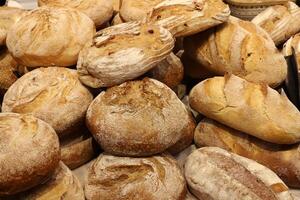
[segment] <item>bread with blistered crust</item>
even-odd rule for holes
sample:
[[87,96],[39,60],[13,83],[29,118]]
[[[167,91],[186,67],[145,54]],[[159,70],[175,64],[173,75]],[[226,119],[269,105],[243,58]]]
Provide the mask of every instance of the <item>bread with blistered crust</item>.
[[292,2],[288,2],[288,3],[282,5],[278,5],[272,6],[268,8],[259,14],[254,18],[252,20],[253,23],[260,26],[261,27],[269,34],[275,43],[276,45],[280,45],[292,36],[300,31],[300,21],[294,19],[298,19],[300,16],[300,9],[296,4]]
[[0,113],[0,175],[0,196],[12,195],[22,191],[24,191],[37,185],[49,178],[57,166],[60,159],[59,140],[53,128],[48,124],[43,121],[36,118],[31,115],[23,115],[12,113]]
[[0,7],[0,46],[5,45],[6,41],[6,38],[8,30],[24,15],[26,14],[26,11],[18,8],[6,7]]
[[200,199],[211,200],[239,200],[243,199],[252,200],[293,200],[288,188],[276,174],[269,169],[259,164],[254,161],[237,155],[216,147],[206,147],[199,149],[190,154],[185,165],[185,176],[189,187],[194,195]]
[[287,185],[291,187],[300,188],[300,154],[299,150],[298,145],[290,145],[284,146],[266,142],[233,129],[219,123],[213,120],[206,118],[200,122],[195,130],[195,137],[194,141],[198,147],[207,146],[212,146],[221,148],[247,158],[254,160],[259,163],[267,167],[276,173]]
[[92,20],[83,13],[74,9],[67,8],[49,7],[46,6],[37,8],[29,12],[12,26],[9,30],[7,34],[6,44],[11,54],[20,64],[30,67],[53,66],[71,66],[76,64],[77,62],[79,52],[86,43],[90,43],[95,33],[95,26]]
[[282,83],[285,79],[287,74],[287,64],[282,54],[277,49],[269,35],[260,27],[248,21],[239,20],[238,18],[230,17],[228,22],[221,25],[214,29],[189,37],[184,39],[184,46],[185,52],[188,56],[196,61],[212,74],[219,75],[223,75],[226,73],[232,73],[251,82],[266,83],[272,87],[276,87]]
[[98,199],[105,200],[119,199],[126,200],[183,200],[186,194],[185,180],[175,160],[165,155],[160,155],[143,158],[119,157],[103,154],[101,154],[89,168],[87,183],[85,185],[85,193],[87,200],[94,200]]
[[168,148],[175,144],[184,135],[188,135],[192,134],[195,124],[189,112],[173,91],[165,85],[158,81],[146,78],[142,80],[132,81],[107,89],[105,92],[100,93],[94,100],[89,107],[86,118],[88,128],[102,148],[102,149],[111,154],[125,156],[147,156],[163,152]]
[[82,12],[92,19],[96,26],[97,27],[99,27],[110,20],[113,14],[114,9],[113,6],[113,1],[111,0],[38,0],[38,5],[41,6],[50,6],[61,7],[77,9],[77,10]]
[[85,200],[84,192],[83,188],[81,184],[77,178],[67,166],[62,162],[60,162],[54,173],[48,181],[39,185],[31,190],[27,191],[23,194],[18,195],[20,196],[19,200]]
[[80,53],[77,65],[77,69],[80,76],[80,80],[86,85],[94,88],[105,87],[109,87],[123,83],[123,82],[137,78],[156,66],[160,62],[166,58],[171,52],[174,46],[174,39],[170,32],[163,28],[156,25],[146,24],[142,24],[139,22],[129,22],[110,27],[99,31],[94,38],[92,45],[87,45]]
[[2,107],[2,112],[30,113],[50,124],[56,131],[59,137],[72,133],[72,131],[84,123],[86,111],[89,105],[92,101],[93,97],[89,90],[82,85],[78,78],[76,70],[58,67],[51,67],[47,68],[39,68],[27,73],[19,79],[9,88],[4,97]]
[[281,144],[292,144],[300,141],[300,113],[297,109],[286,97],[281,95],[275,90],[265,85],[252,83],[233,75],[227,75],[224,77],[216,77],[208,79],[200,83],[193,88],[189,96],[191,107],[195,110],[210,118],[228,126],[259,138],[266,141]]

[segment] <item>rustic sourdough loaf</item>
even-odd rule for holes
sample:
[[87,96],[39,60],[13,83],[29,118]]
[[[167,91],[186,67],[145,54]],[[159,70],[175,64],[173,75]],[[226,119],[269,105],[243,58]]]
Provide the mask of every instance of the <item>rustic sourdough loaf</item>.
[[233,75],[227,75],[224,77],[216,77],[208,79],[200,83],[193,88],[189,96],[190,103],[192,108],[210,118],[218,121],[228,126],[267,141],[280,144],[292,144],[300,141],[300,114],[296,107],[284,96],[282,96],[276,91],[265,85],[252,83]]

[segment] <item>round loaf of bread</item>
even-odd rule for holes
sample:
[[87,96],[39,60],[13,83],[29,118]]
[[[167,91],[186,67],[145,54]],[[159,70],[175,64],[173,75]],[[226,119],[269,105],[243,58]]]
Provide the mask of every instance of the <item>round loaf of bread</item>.
[[100,93],[91,104],[87,112],[87,125],[94,137],[105,151],[115,155],[130,156],[144,156],[151,155],[162,152],[177,142],[185,133],[193,130],[190,126],[195,126],[194,122],[184,104],[180,101],[172,90],[160,82],[149,78],[146,78],[140,81],[133,81],[127,82],[121,85],[110,88],[105,92]]
[[0,196],[11,195],[21,191],[24,191],[39,184],[48,178],[58,165],[60,157],[59,142],[58,138],[53,128],[46,123],[30,115],[22,115],[14,113],[0,113],[0,175]]
[[91,42],[95,32],[95,26],[92,20],[83,13],[74,9],[64,8],[53,8],[44,6],[31,11],[23,17],[8,30],[6,43],[8,48],[16,60],[21,64],[32,67],[49,66],[73,66],[77,61],[79,52],[85,44]]
[[185,164],[185,176],[190,189],[193,194],[200,199],[219,200],[239,200],[243,199],[252,200],[293,200],[288,188],[278,176],[269,169],[259,164],[254,161],[237,155],[216,147],[205,147],[194,151],[189,156]]
[[23,194],[20,194],[20,200],[85,200],[84,192],[83,188],[81,184],[77,178],[67,166],[62,162],[60,162],[54,173],[48,181],[39,185],[31,190],[27,191]]
[[82,12],[92,19],[96,26],[97,27],[98,27],[110,20],[113,14],[113,4],[112,0],[38,0],[38,5],[40,6],[44,6],[44,5],[48,6],[52,6],[63,7],[72,8],[78,10]]
[[5,44],[7,33],[10,28],[26,13],[25,10],[19,9],[20,8],[4,7],[0,7],[0,46]]
[[142,24],[139,22],[129,22],[110,27],[97,32],[92,45],[87,45],[80,53],[77,65],[77,69],[80,76],[80,80],[87,85],[94,88],[105,87],[109,87],[123,83],[123,82],[137,78],[156,66],[160,62],[166,58],[171,52],[174,46],[174,39],[170,32],[160,26],[148,24]]
[[59,136],[60,137],[71,132],[80,125],[84,123],[86,111],[89,105],[92,101],[93,97],[89,90],[82,85],[78,78],[76,70],[66,69],[68,68],[52,67],[47,68],[38,68],[26,74],[16,81],[8,90],[4,97],[2,108],[3,112],[30,113],[50,124],[56,131]]
[[87,182],[85,186],[85,195],[88,200],[100,199],[103,200],[115,200],[119,199],[126,200],[183,200],[186,194],[186,189],[184,177],[175,160],[165,155],[142,158],[118,157],[102,154],[94,162],[89,169]]

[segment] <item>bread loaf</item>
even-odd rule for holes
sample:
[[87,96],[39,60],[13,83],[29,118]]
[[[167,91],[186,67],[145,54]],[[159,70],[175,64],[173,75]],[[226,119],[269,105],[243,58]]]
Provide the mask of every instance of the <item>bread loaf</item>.
[[228,126],[259,138],[266,141],[281,144],[292,144],[300,141],[300,114],[296,107],[285,97],[280,95],[277,91],[270,88],[265,85],[251,83],[236,76],[232,75],[227,75],[224,77],[215,77],[204,81],[195,86],[190,93],[190,103],[192,108],[210,118],[218,121]]
[[91,104],[88,110],[86,119],[88,127],[94,137],[101,146],[103,150],[113,155],[130,156],[147,156],[162,152],[173,145],[184,136],[192,134],[195,124],[191,116],[183,104],[172,90],[165,85],[155,80],[146,78],[140,81],[131,81],[108,89],[104,92],[100,93]]
[[214,147],[205,147],[194,151],[194,152],[189,156],[185,165],[185,176],[192,193],[199,199],[220,200],[239,200],[243,199],[252,200],[293,200],[288,188],[276,174],[267,168],[251,160],[226,151],[222,149]]
[[50,66],[73,66],[77,61],[79,52],[85,44],[91,42],[93,36],[95,32],[94,22],[84,14],[76,10],[65,8],[59,8],[41,7],[31,11],[23,17],[8,30],[6,43],[8,48],[17,62],[23,65],[31,67]]
[[41,6],[52,6],[59,7],[72,8],[82,12],[92,19],[96,26],[97,27],[99,27],[110,20],[112,17],[114,8],[113,7],[113,1],[111,0],[38,0],[38,5]]
[[288,2],[287,4],[281,5],[272,6],[268,8],[256,16],[252,21],[254,24],[258,25],[268,32],[268,33],[271,37],[275,43],[277,45],[281,44],[291,37],[292,36],[300,31],[300,21],[294,19],[298,19],[300,16],[300,9],[296,4],[292,2]]
[[256,25],[250,22],[240,20],[231,16],[228,22],[216,28],[200,34],[189,37],[184,40],[184,45],[185,53],[199,63],[205,70],[217,75],[223,75],[227,72],[232,73],[251,82],[265,83],[272,87],[275,87],[279,85],[285,80],[287,73],[287,65],[285,59],[275,46],[273,41],[263,29]]
[[52,127],[46,123],[30,115],[23,115],[11,113],[0,113],[0,172],[0,196],[11,195],[21,191],[24,191],[37,185],[46,180],[56,168],[59,162],[60,156],[58,137]]
[[236,130],[230,128],[215,121],[206,118],[199,123],[195,131],[195,142],[198,147],[205,146],[210,146],[222,148],[226,150],[247,158],[254,160],[259,163],[267,167],[276,173],[288,186],[296,188],[300,188],[300,153],[298,147],[300,145],[290,145],[286,146],[280,145],[276,145],[272,143],[265,142]]
[[148,77],[155,79],[165,84],[171,88],[175,88],[176,86],[180,84],[183,79],[184,73],[184,69],[182,64],[179,58],[173,53],[171,53],[166,59],[162,61],[154,68],[147,73]]
[[6,7],[0,7],[0,46],[5,45],[6,41],[6,38],[8,30],[24,15],[25,15],[26,11],[23,10],[18,8]]
[[153,68],[170,54],[172,49],[174,46],[174,40],[170,32],[163,28],[155,25],[142,24],[139,22],[130,22],[121,24],[107,28],[98,32],[94,38],[92,45],[87,45],[80,53],[77,68],[81,80],[84,84],[94,88],[113,86],[138,77]]
[[230,11],[228,6],[221,0],[163,0],[156,4],[153,8],[147,15],[147,22],[155,22],[169,30],[175,37],[183,37],[195,34],[208,29],[212,27],[223,23],[227,21],[230,15]]
[[48,181],[24,193],[19,195],[21,200],[85,200],[83,188],[76,176],[72,172],[62,161],[57,168],[54,173]]
[[88,180],[85,186],[85,193],[87,200],[99,199],[104,200],[122,199],[123,200],[183,200],[186,194],[185,180],[175,160],[165,155],[161,155],[144,158],[116,157],[114,156],[102,154],[97,159],[91,166],[88,173]]
[[79,126],[83,124],[84,122],[86,111],[89,105],[92,101],[93,97],[89,90],[82,85],[78,78],[76,70],[66,69],[68,68],[52,67],[47,68],[38,68],[26,74],[16,81],[8,90],[3,99],[2,112],[29,113],[34,114],[32,115],[43,120],[50,124],[56,131],[60,137],[72,133]]

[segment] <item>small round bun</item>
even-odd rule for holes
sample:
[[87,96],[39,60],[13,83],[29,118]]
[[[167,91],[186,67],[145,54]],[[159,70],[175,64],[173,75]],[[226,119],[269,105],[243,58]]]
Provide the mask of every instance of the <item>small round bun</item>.
[[22,115],[14,113],[0,113],[0,175],[0,196],[11,195],[21,191],[24,191],[39,184],[48,178],[58,165],[60,159],[59,140],[53,128],[46,123],[30,115]]
[[54,173],[48,181],[36,187],[31,190],[27,191],[23,194],[20,194],[21,198],[19,199],[32,200],[62,200],[60,199],[69,200],[85,200],[84,192],[83,188],[81,184],[77,178],[67,166],[62,162],[60,162]]
[[47,68],[39,68],[27,73],[19,79],[9,88],[4,97],[2,106],[3,112],[30,113],[48,123],[56,130],[57,134],[61,137],[72,132],[76,128],[84,123],[86,111],[89,105],[92,101],[93,97],[89,90],[82,85],[78,78],[76,70],[66,69],[68,68],[52,67]]
[[79,52],[87,42],[91,42],[95,31],[95,27],[93,21],[83,13],[79,11],[67,8],[42,7],[31,11],[23,17],[8,30],[6,42],[8,49],[19,63],[29,67],[52,66],[71,66],[76,64],[77,62]]
[[109,21],[112,17],[114,9],[113,6],[113,1],[111,0],[38,0],[38,5],[41,6],[45,6],[43,5],[49,6],[66,7],[76,9],[84,13],[89,17],[92,19],[96,26],[97,27],[98,27]]
[[186,187],[184,178],[175,160],[165,155],[142,158],[118,157],[102,154],[95,161],[89,168],[87,182],[85,185],[85,195],[88,200],[100,199],[103,200],[115,200],[119,199],[126,200],[183,200],[186,194]]
[[121,85],[110,88],[105,92],[100,93],[91,104],[87,112],[87,125],[94,137],[104,150],[114,155],[129,156],[147,156],[162,152],[174,144],[188,131],[193,131],[190,126],[195,126],[188,112],[183,103],[179,100],[174,92],[168,87],[160,82],[153,79],[146,78],[142,80],[127,82]]

